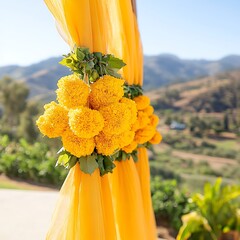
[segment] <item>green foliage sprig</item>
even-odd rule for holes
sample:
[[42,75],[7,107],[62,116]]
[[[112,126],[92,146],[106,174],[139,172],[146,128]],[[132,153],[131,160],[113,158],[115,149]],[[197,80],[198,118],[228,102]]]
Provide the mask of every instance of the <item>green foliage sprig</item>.
[[88,48],[75,47],[72,52],[66,55],[64,55],[64,57],[60,62],[60,64],[65,66],[71,69],[71,71],[77,73],[81,79],[84,79],[85,75],[88,75],[88,78],[90,82],[94,82],[95,81],[100,77],[104,75],[110,75],[117,78],[121,78],[121,76],[118,72],[120,69],[126,65],[121,59],[117,58],[110,54],[105,55],[100,52],[95,52],[91,53]]
[[61,165],[68,169],[72,168],[78,161],[80,163],[80,167],[83,172],[87,174],[92,174],[98,167],[100,171],[100,175],[102,176],[110,172],[112,173],[113,169],[115,168],[115,164],[113,162],[115,159],[115,154],[108,156],[103,155],[95,153],[94,151],[91,155],[83,156],[79,158],[78,158],[65,150],[66,149],[62,148],[58,151],[59,155],[58,160],[56,165]]
[[136,162],[138,161],[137,150],[135,150],[131,153],[126,153],[125,151],[121,150],[120,150],[115,157],[115,160],[118,161],[127,160],[131,158],[131,156],[135,163]]
[[130,85],[126,83],[124,85],[124,97],[132,99],[141,95],[143,95],[143,90],[141,86],[139,85],[135,85],[137,84]]

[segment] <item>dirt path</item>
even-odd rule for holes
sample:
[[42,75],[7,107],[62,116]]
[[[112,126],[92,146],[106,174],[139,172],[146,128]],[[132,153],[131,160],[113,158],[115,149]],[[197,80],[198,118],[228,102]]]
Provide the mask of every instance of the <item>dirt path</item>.
[[173,150],[172,153],[172,155],[178,157],[188,159],[190,159],[197,163],[198,163],[202,161],[207,161],[212,168],[216,169],[220,169],[225,166],[228,165],[236,165],[238,164],[236,160],[226,158],[214,157],[203,155],[196,154],[185,152],[180,151],[176,150]]
[[31,190],[26,191],[22,190],[5,190],[1,189],[0,192],[0,240],[44,240],[50,221],[53,210],[57,199],[58,193],[56,192],[31,191]]
[[[49,226],[51,218],[58,196],[58,192],[51,191],[45,192],[41,191],[21,190],[10,190],[0,189],[0,240],[44,240]],[[166,229],[161,229],[160,232],[165,234]],[[165,238],[169,240],[174,238]],[[159,240],[163,240],[165,239],[159,238]]]

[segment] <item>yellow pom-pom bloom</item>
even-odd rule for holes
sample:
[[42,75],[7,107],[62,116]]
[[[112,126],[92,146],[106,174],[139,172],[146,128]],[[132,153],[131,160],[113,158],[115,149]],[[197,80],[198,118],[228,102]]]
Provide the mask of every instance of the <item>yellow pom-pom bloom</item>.
[[138,114],[138,118],[140,129],[146,127],[150,122],[150,120],[148,116],[145,112],[139,111]]
[[153,114],[150,116],[150,125],[154,127],[155,128],[156,128],[159,122],[159,117],[157,115]]
[[102,132],[100,132],[95,138],[95,142],[97,151],[99,154],[108,155],[110,155],[114,153],[119,147],[119,142],[118,135],[106,135]]
[[143,144],[151,140],[153,137],[155,133],[155,128],[151,126],[147,125],[149,126],[144,127],[146,128],[140,129],[136,132],[134,140],[139,144]]
[[62,137],[63,147],[69,152],[75,156],[78,157],[89,155],[94,151],[95,145],[94,138],[80,138],[73,133],[70,129],[69,129],[65,131]]
[[115,134],[116,135],[120,134],[126,131],[130,130],[131,124],[131,113],[127,106],[127,104],[123,103],[117,103],[119,102],[108,105],[110,106],[100,108],[99,110],[102,115],[104,119],[104,127],[102,131],[106,134],[111,135]]
[[138,110],[142,110],[146,108],[150,105],[150,101],[149,97],[145,96],[146,95],[143,95],[136,97],[133,99],[136,103],[137,104],[137,108]]
[[128,145],[122,148],[122,150],[123,150],[127,153],[131,153],[136,149],[138,145],[136,141],[131,142],[129,145]]
[[104,121],[103,117],[99,111],[90,109],[86,107],[80,107],[82,108],[73,109],[69,111],[69,125],[74,134],[82,138],[91,138],[97,135],[103,129],[104,125]]
[[55,102],[53,101],[44,105],[44,109],[46,110],[50,108],[54,108],[52,107],[60,106]]
[[139,128],[140,130],[140,125],[138,120],[136,120],[133,124],[131,128],[132,129],[130,130],[136,132]]
[[89,96],[90,105],[95,109],[99,109],[101,107],[106,106],[112,103],[118,102],[122,97],[124,94],[123,86],[124,82],[124,80],[115,78],[111,76],[105,75],[104,77],[98,80],[94,83],[91,86],[91,92]]
[[145,112],[141,111],[138,111],[137,118],[137,120],[133,123],[132,128],[131,130],[134,131],[136,131],[145,127],[150,123],[150,120],[148,116]]
[[153,137],[149,142],[153,144],[158,144],[162,141],[162,137],[160,133],[157,131],[156,132]]
[[58,88],[56,92],[57,96],[57,99],[60,104],[68,108],[75,108],[86,105],[88,101],[88,98],[90,90],[89,86],[81,80],[75,75],[70,75],[64,77],[59,80],[57,86],[58,84],[59,90]]
[[127,131],[123,133],[119,135],[118,134],[119,144],[119,148],[122,148],[128,145],[134,140],[135,132],[131,131]]
[[123,97],[120,101],[120,103],[124,103],[128,106],[127,107],[130,111],[132,115],[131,118],[131,123],[134,124],[132,123],[136,122],[137,118],[137,109],[136,104],[133,100]]
[[61,136],[65,130],[68,126],[68,111],[62,106],[54,102],[45,105],[45,110],[44,114],[40,116],[36,122],[37,125],[42,134],[46,135],[50,138],[55,138]]
[[146,107],[145,109],[141,110],[149,116],[153,114],[154,110],[155,109],[151,106]]

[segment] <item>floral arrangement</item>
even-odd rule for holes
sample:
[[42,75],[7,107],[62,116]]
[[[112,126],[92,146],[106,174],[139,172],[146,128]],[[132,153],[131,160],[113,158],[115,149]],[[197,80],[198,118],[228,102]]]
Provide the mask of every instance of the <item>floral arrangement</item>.
[[150,99],[143,95],[140,85],[127,85],[118,72],[125,65],[123,61],[109,54],[105,55],[98,52],[92,53],[86,48],[75,48],[74,51],[64,57],[60,63],[66,66],[72,70],[73,74],[61,78],[58,82],[58,88],[56,91],[58,103],[52,102],[44,106],[45,110],[44,114],[40,116],[36,123],[42,133],[50,138],[54,138],[61,137],[63,147],[59,152],[58,164],[71,168],[79,161],[81,170],[85,173],[92,174],[98,167],[101,176],[109,172],[112,172],[115,166],[114,161],[118,161],[127,159],[131,157],[137,162],[137,148],[143,146],[148,147],[161,141],[161,135],[156,129],[159,120],[157,116],[153,114],[154,110],[150,103]]

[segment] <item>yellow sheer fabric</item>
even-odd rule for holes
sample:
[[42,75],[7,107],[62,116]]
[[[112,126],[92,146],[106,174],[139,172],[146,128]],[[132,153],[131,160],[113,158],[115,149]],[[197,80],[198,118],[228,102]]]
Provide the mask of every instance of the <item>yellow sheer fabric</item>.
[[111,199],[111,194],[108,182],[108,176],[100,177],[99,171],[97,170],[91,175],[85,174],[80,171],[79,164],[76,164],[70,171],[68,176],[66,179],[64,184],[61,189],[59,199],[54,213],[49,231],[46,238],[48,240],[76,240],[80,239],[85,240],[89,239],[104,240],[116,240],[116,234]]
[[148,233],[148,239],[156,239],[157,234],[156,230],[156,226],[154,214],[153,210],[152,205],[150,190],[150,174],[148,156],[146,148],[140,148],[138,151],[138,161],[136,164],[137,170],[139,177],[140,180],[142,197],[144,209],[145,218],[146,226]]
[[[51,223],[47,236],[47,240],[75,240],[79,239],[84,240],[116,240],[115,222],[114,218],[111,193],[109,185],[109,176],[100,177],[98,169],[91,175],[82,173],[78,164],[71,169],[61,189],[59,198]],[[92,51],[99,51],[106,53],[106,32],[104,24],[105,19],[103,17],[106,7],[103,8],[103,1],[97,0],[44,0],[55,18],[62,35],[72,48],[74,45],[87,47]]]
[[[91,176],[86,174],[82,173],[78,165],[72,168],[62,187],[58,201],[47,237],[47,240],[156,240],[156,230],[151,202],[149,184],[149,171],[148,160],[145,149],[139,151],[139,161],[136,166],[132,159],[127,161],[117,162],[113,173],[103,177],[99,177],[99,171],[95,171]],[[92,51],[100,51],[104,53],[110,53],[122,59],[128,65],[122,69],[123,78],[130,84],[142,84],[143,74],[143,59],[141,42],[136,18],[132,9],[131,0],[45,0],[46,3],[56,20],[59,31],[62,36],[71,47],[75,45],[88,47]]]
[[141,196],[141,192],[138,175],[133,161],[132,159],[126,161],[116,162],[116,167],[114,170],[113,174],[110,175],[112,190],[113,202],[116,221],[117,235],[117,240],[130,240],[134,239],[139,240],[147,240],[149,239],[145,223],[146,224],[144,216],[143,204]]
[[[117,167],[110,176],[113,196],[114,197],[113,201],[118,231],[121,240],[142,239],[155,240],[157,236],[155,220],[152,207],[150,191],[150,172],[146,148],[140,148],[138,156],[138,161],[136,165],[138,175],[135,172],[135,167],[131,160],[119,163]],[[143,81],[143,57],[141,41],[136,17],[133,12],[131,2],[130,0],[107,0],[110,11],[110,23],[111,35],[109,36],[108,43],[109,51],[118,57],[122,58],[127,65],[123,70],[122,75],[129,84],[138,84],[142,85]],[[145,232],[141,231],[141,235],[131,230],[134,229],[144,228]],[[129,184],[128,178],[131,174],[135,185]],[[120,195],[125,196],[125,201],[119,201]],[[134,208],[134,205],[140,206],[138,210]],[[144,222],[138,220],[139,218],[144,219]],[[138,202],[136,204],[136,198]],[[131,208],[131,211],[127,210]]]

